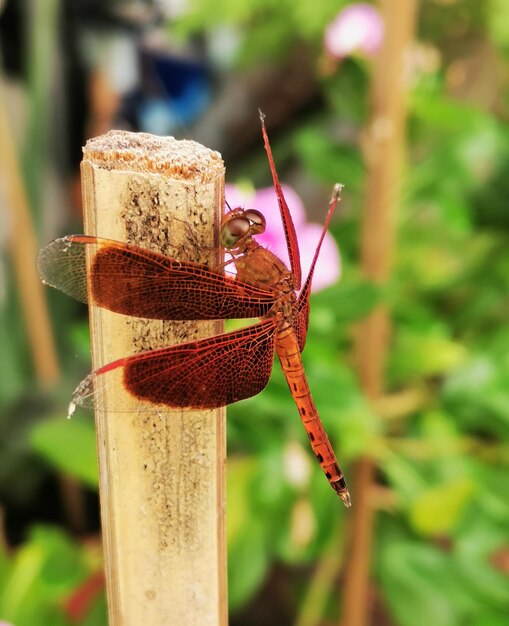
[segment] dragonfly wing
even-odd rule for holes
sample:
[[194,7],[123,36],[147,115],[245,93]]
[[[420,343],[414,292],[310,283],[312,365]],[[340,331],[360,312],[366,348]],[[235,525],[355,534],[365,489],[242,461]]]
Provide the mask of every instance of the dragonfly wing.
[[[264,389],[269,379],[273,363],[275,327],[274,321],[270,319],[237,331],[222,334],[204,339],[141,353],[112,362],[91,373],[77,388],[73,397],[73,403],[81,406],[120,411],[140,410],[140,402],[148,401],[147,408],[153,408],[154,404],[172,408],[208,409],[220,407],[255,395]],[[123,385],[125,401],[112,396],[119,385]]]
[[295,229],[287,203],[284,196],[275,166],[271,149],[264,121],[265,116],[260,112],[260,117],[262,128],[263,139],[268,158],[281,215],[290,262],[290,268],[293,275],[294,287],[297,291],[301,285],[301,269],[299,247]]
[[309,321],[310,304],[309,296],[302,299],[299,299],[297,307],[297,314],[294,319],[293,327],[296,335],[300,351],[301,353],[305,346]]
[[[122,314],[151,319],[196,320],[260,317],[266,314],[274,304],[274,293],[270,290],[246,284],[195,263],[175,260],[152,251],[130,244],[84,235],[72,235],[53,241],[40,252],[38,259],[38,270],[44,282],[79,300]],[[87,257],[90,269],[87,273]]]
[[343,186],[338,183],[334,188],[329,204],[329,208],[318,244],[315,251],[308,275],[305,282],[298,299],[297,306],[297,315],[294,324],[294,330],[296,334],[301,352],[304,349],[309,321],[310,301],[311,286],[314,272],[322,244],[336,205],[340,198],[340,194]]

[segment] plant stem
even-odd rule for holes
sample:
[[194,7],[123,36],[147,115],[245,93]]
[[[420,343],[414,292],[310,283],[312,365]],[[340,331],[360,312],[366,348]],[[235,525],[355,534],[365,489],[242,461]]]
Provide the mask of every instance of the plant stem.
[[[418,0],[380,0],[379,4],[385,23],[384,43],[376,59],[372,83],[372,118],[366,133],[365,156],[368,171],[366,201],[361,234],[361,266],[366,276],[378,284],[388,281],[394,251],[395,213],[398,198],[405,138],[407,77],[405,63],[412,40]],[[372,459],[362,457],[355,466],[356,480],[352,495],[353,505],[349,536],[350,541],[343,596],[342,626],[368,626],[370,619],[369,580],[374,514],[371,493],[375,481],[376,469]],[[358,370],[362,388],[373,404],[382,395],[384,386],[384,372],[390,325],[388,313],[385,307],[379,307],[360,324],[356,344]]]

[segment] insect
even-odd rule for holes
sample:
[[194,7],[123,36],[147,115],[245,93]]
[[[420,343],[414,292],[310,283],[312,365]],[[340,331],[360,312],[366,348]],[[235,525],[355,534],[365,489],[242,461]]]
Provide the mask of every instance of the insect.
[[263,118],[261,113],[262,134],[281,214],[290,262],[290,269],[276,256],[256,242],[255,236],[265,230],[265,218],[259,211],[239,208],[231,209],[222,220],[220,239],[236,269],[236,276],[223,275],[222,271],[189,261],[179,261],[134,245],[87,235],[70,235],[56,240],[41,250],[38,259],[39,272],[44,282],[80,300],[124,315],[163,320],[208,320],[259,317],[261,321],[245,328],[199,340],[143,352],[122,358],[98,368],[82,381],[75,391],[71,405],[98,406],[95,382],[106,383],[114,373],[119,374],[127,395],[136,399],[175,408],[207,409],[220,407],[258,394],[267,386],[276,352],[314,453],[331,486],[346,506],[350,506],[350,498],[346,482],[320,419],[309,388],[301,358],[306,339],[309,318],[311,282],[322,243],[343,186],[335,185],[323,228],[308,275],[301,288],[301,271],[299,249],[295,228],[278,178]]

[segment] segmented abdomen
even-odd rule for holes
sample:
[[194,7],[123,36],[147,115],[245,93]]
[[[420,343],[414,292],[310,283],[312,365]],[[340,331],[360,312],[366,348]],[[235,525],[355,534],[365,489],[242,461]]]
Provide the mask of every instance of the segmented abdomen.
[[346,506],[350,506],[350,497],[344,476],[337,461],[336,457],[320,419],[309,389],[302,362],[298,342],[292,327],[288,325],[277,332],[276,339],[276,349],[284,374],[310,441],[314,453],[331,486],[335,490]]

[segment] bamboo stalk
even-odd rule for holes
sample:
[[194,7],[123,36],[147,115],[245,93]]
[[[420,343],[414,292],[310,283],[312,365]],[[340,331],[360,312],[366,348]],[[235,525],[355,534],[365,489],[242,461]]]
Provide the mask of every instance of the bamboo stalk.
[[[226,560],[224,519],[225,497],[225,411],[177,411],[124,413],[96,410],[102,524],[110,626],[226,625]],[[218,224],[223,205],[224,165],[219,155],[195,143],[119,131],[112,131],[87,143],[81,168],[86,233],[133,243],[179,258],[216,264],[222,261],[210,251],[217,248]],[[164,322],[135,319],[90,306],[93,364],[95,368],[124,355],[213,334],[221,330],[218,322]],[[126,393],[119,384],[113,395]],[[114,406],[115,397],[109,397],[107,406]]]
[[36,272],[35,260],[37,255],[37,245],[27,196],[21,172],[18,154],[12,134],[8,114],[6,109],[4,89],[0,79],[0,174],[6,195],[10,221],[9,228],[9,241],[17,283],[20,301],[37,378],[42,384],[49,385],[55,383],[59,377],[59,365],[42,284]]
[[[368,169],[366,203],[361,232],[361,266],[367,277],[378,283],[384,283],[389,277],[394,248],[395,219],[405,140],[407,76],[405,62],[413,37],[418,1],[380,0],[379,4],[385,23],[384,43],[376,60],[372,82],[372,117],[366,138],[365,155]],[[349,533],[350,539],[344,586],[342,624],[346,626],[367,626],[370,621],[369,581],[371,548],[373,535],[373,512],[372,493],[376,469],[372,459],[365,458],[356,463],[352,514]],[[361,385],[368,398],[375,403],[383,393],[385,364],[390,328],[389,316],[386,307],[380,307],[362,322],[358,330],[356,345],[357,364]]]

